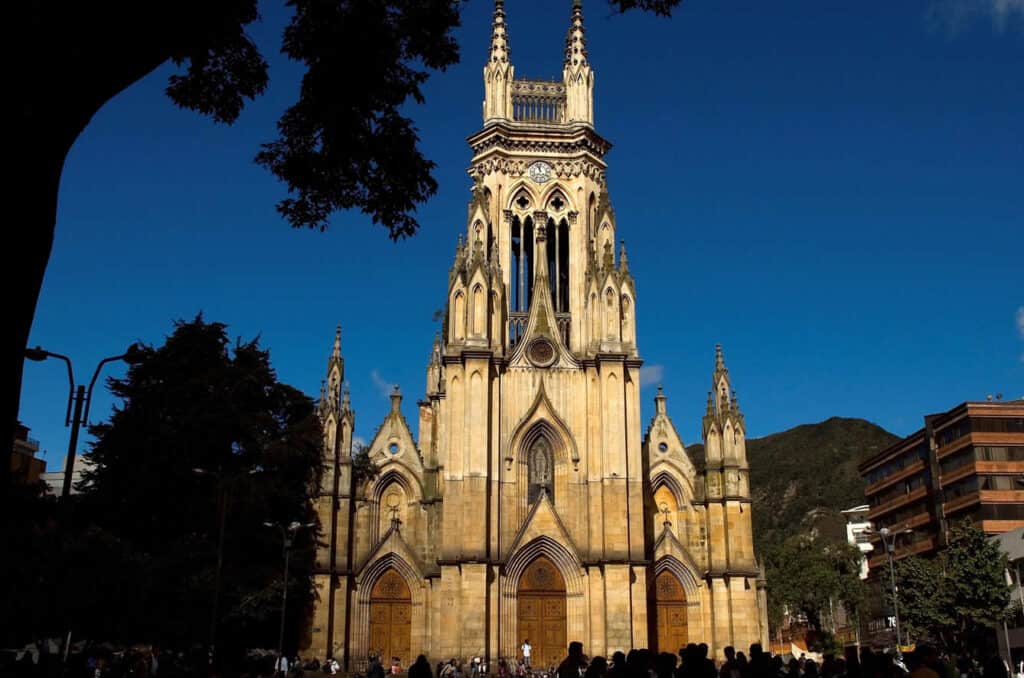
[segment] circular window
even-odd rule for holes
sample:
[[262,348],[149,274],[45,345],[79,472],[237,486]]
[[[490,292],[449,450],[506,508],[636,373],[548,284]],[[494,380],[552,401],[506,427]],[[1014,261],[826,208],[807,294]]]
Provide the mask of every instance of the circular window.
[[659,451],[663,453],[668,451],[668,447],[667,443],[663,442],[660,442],[658,446]]
[[555,358],[555,347],[548,339],[541,337],[533,341],[529,346],[527,352],[527,356],[531,363],[539,367],[546,367],[553,363]]
[[395,442],[391,442],[388,447],[388,451],[393,455],[397,455],[400,450],[400,446]]

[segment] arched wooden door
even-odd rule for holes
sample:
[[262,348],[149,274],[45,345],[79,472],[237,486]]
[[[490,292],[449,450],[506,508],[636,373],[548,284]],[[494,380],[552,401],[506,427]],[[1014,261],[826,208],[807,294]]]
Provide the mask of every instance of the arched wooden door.
[[382,663],[386,666],[390,665],[391,657],[398,657],[404,667],[411,663],[411,597],[409,588],[404,579],[396,570],[389,568],[377,582],[371,591],[370,606],[370,649],[372,653],[379,653]]
[[654,590],[654,613],[653,617],[655,625],[655,651],[675,653],[688,644],[688,620],[687,616],[688,606],[685,590],[676,576],[666,569],[656,576]]
[[534,667],[546,667],[552,664],[557,666],[567,654],[566,589],[565,582],[557,567],[546,557],[540,556],[527,567],[520,580],[518,590],[518,627],[519,637],[517,647],[528,639],[532,647],[531,661]]

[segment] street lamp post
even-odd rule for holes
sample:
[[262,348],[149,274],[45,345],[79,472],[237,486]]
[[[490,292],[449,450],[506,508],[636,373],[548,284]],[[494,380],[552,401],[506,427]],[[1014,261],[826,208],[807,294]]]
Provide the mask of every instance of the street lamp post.
[[269,521],[263,523],[265,527],[278,528],[281,534],[284,564],[284,575],[282,593],[282,605],[278,644],[278,662],[283,655],[283,646],[285,626],[288,582],[290,558],[290,553],[295,533],[300,529],[314,527],[316,523],[301,523],[294,521],[286,526]]
[[107,363],[125,359],[137,349],[137,344],[132,344],[124,354],[105,358],[99,362],[95,369],[87,389],[83,384],[75,385],[71,360],[67,356],[51,352],[39,347],[26,349],[25,358],[37,362],[42,362],[49,358],[55,358],[65,362],[67,369],[70,387],[66,413],[65,426],[71,426],[71,431],[66,458],[61,500],[66,501],[70,494],[79,433],[82,425],[87,425],[93,390],[102,367]]
[[899,611],[898,589],[896,584],[894,562],[895,540],[898,535],[909,534],[913,530],[907,529],[893,532],[886,527],[883,527],[876,532],[881,538],[886,551],[890,575],[890,579],[893,596],[893,606],[895,622],[896,642],[896,649],[897,657],[902,659],[901,642],[901,633]]
[[239,477],[250,476],[262,472],[262,467],[255,466],[236,477],[226,477],[222,469],[211,471],[197,466],[192,469],[193,473],[199,476],[213,476],[217,481],[217,521],[218,529],[214,588],[209,635],[211,652],[216,652],[216,640],[219,617],[219,599],[220,595],[225,531],[229,487],[229,483]]

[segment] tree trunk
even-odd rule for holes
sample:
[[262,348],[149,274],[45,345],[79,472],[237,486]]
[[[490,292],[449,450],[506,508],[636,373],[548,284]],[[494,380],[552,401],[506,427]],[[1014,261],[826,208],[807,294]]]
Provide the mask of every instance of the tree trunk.
[[[24,362],[24,351],[28,343],[31,328],[53,242],[60,178],[70,143],[60,143],[60,137],[68,137],[50,129],[48,137],[21,129],[27,136],[17,143],[19,154],[12,166],[14,178],[11,204],[20,204],[18,224],[3,229],[3,241],[9,257],[17,261],[18,273],[15,284],[10,287],[5,301],[9,342],[5,357],[7,364],[7,397],[4,436],[0,445],[4,451],[0,461],[0,492],[5,492],[9,486],[13,453],[12,444],[18,419]],[[48,140],[42,147],[32,146],[32,138]],[[55,402],[54,411],[58,414],[64,410],[62,402]],[[78,136],[76,131],[71,140]]]
[[[14,38],[30,64],[15,70],[15,75],[7,90],[14,114],[7,167],[13,178],[6,206],[9,214],[17,214],[17,221],[10,221],[2,236],[8,258],[16,266],[16,283],[10,288],[5,305],[9,340],[4,352],[7,368],[4,439],[0,440],[0,498],[6,495],[11,483],[12,442],[19,411],[25,351],[54,239],[60,181],[67,154],[96,112],[110,99],[155,69],[169,57],[167,34],[138,31],[124,33],[121,24],[98,15],[92,6],[82,5],[76,13],[61,5],[48,12],[32,4],[27,14],[10,23],[23,28]],[[55,417],[63,410],[63,400],[54,404]],[[60,347],[65,353],[74,347]]]

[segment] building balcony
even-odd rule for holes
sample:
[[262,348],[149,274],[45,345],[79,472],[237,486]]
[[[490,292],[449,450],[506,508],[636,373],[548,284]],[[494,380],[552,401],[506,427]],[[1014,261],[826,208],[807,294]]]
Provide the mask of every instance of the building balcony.
[[1024,434],[1016,432],[996,432],[974,431],[966,434],[941,446],[936,449],[936,459],[941,459],[955,453],[969,444],[980,446],[1011,446],[1024,444]]
[[1024,503],[1024,490],[979,490],[953,499],[943,503],[943,510],[947,516],[978,503]]
[[906,506],[912,503],[923,499],[927,496],[929,487],[923,485],[906,494],[900,495],[888,501],[870,509],[867,516],[869,521],[874,521],[879,517],[899,508]]
[[[936,544],[936,540],[934,536],[928,536],[902,547],[896,549],[893,555],[895,561],[911,556],[929,552],[935,549]],[[879,567],[884,566],[887,562],[887,557],[883,550],[881,554],[869,559],[868,564],[870,570],[874,570]]]
[[1002,534],[1024,526],[1024,520],[981,520],[975,524],[984,532],[991,535],[998,534]]
[[890,485],[913,475],[924,470],[926,461],[919,459],[906,467],[869,485],[865,489],[865,495],[869,496]]
[[972,475],[981,474],[996,474],[1019,475],[1024,474],[1024,461],[975,461],[940,475],[940,486],[945,487],[959,480]]

